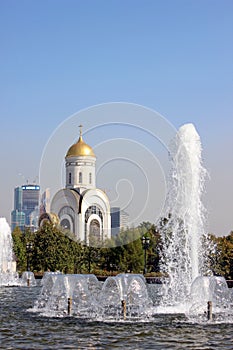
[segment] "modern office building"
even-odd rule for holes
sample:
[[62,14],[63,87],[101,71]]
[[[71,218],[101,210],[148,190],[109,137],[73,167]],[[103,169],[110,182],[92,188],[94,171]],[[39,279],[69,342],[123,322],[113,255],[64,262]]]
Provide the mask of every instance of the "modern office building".
[[23,192],[22,187],[16,187],[14,191],[14,209],[11,213],[11,228],[13,231],[16,226],[17,226],[22,230],[24,229],[25,225],[25,214],[22,210],[23,196]]
[[11,214],[11,227],[13,231],[17,225],[22,230],[24,230],[26,225],[32,229],[37,227],[38,218],[39,214],[39,204],[40,190],[40,186],[36,185],[31,185],[27,184],[19,187],[16,187],[14,191],[14,209]]
[[28,184],[22,186],[22,210],[25,214],[25,225],[28,226],[35,226],[38,224],[34,221],[38,219],[39,213],[39,206],[40,190],[40,186],[38,185],[34,185]]
[[12,231],[14,230],[16,226],[20,228],[23,231],[25,227],[25,213],[21,211],[15,210],[14,209],[11,213],[11,227]]
[[112,236],[116,235],[122,230],[127,229],[127,228],[129,224],[129,214],[123,210],[120,209],[120,207],[112,207],[111,210],[111,232]]
[[22,211],[22,204],[23,192],[22,187],[16,187],[14,191],[14,209],[17,209],[18,211]]
[[127,229],[129,226],[129,215],[126,211],[122,210],[120,212],[120,229]]

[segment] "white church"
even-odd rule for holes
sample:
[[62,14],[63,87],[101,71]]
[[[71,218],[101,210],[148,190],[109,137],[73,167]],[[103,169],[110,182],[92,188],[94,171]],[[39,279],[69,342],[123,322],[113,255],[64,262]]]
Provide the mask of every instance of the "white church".
[[42,214],[40,221],[40,225],[45,218],[50,220],[54,217],[58,217],[60,226],[70,231],[82,242],[88,245],[92,237],[99,242],[102,242],[106,239],[111,237],[111,221],[109,200],[105,192],[96,187],[96,176],[95,171],[96,157],[92,148],[83,141],[82,132],[82,126],[80,126],[80,135],[78,141],[69,148],[65,156],[66,178],[65,188],[58,191],[51,200],[50,214]]

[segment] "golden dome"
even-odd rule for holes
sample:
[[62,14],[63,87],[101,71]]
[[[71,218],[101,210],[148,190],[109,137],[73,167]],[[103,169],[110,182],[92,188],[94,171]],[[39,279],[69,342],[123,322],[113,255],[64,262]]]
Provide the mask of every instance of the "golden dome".
[[81,125],[80,128],[80,136],[77,142],[71,146],[67,152],[66,157],[71,157],[86,156],[90,156],[95,157],[95,155],[92,148],[83,141],[82,134]]
[[46,223],[50,223],[54,226],[58,226],[59,222],[60,221],[58,216],[54,213],[46,213],[48,212],[41,214],[39,218],[38,225],[40,227],[41,227]]

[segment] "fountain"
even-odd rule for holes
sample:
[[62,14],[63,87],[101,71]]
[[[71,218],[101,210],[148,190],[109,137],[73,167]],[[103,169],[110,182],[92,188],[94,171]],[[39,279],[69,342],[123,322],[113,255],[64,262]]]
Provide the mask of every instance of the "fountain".
[[35,303],[34,310],[36,311],[40,311],[40,310],[45,308],[52,293],[52,289],[58,273],[52,272],[45,272],[43,277],[41,281],[42,288],[38,299]]
[[9,286],[7,287],[14,286],[36,286],[35,278],[33,272],[27,271],[23,273],[21,279],[16,271],[16,262],[13,258],[13,246],[11,233],[10,228],[5,218],[0,218],[0,286]]
[[21,284],[21,286],[34,287],[37,285],[35,278],[34,273],[30,271],[25,271],[25,273],[24,271],[20,280]]
[[230,291],[224,278],[219,276],[198,276],[193,282],[191,286],[190,300],[189,315],[190,317],[194,316],[199,315],[200,319],[206,319],[206,306],[210,301],[215,313],[215,320],[218,316],[218,318],[226,320],[231,313],[229,312],[229,308],[231,300],[231,296]]
[[12,238],[10,228],[5,218],[0,218],[0,286],[11,286],[18,285],[19,281],[18,273],[16,271],[16,263],[13,258],[12,242]]
[[32,311],[37,312],[45,316],[63,317],[72,315],[81,318],[85,318],[99,320],[139,319],[151,315],[150,310],[152,303],[148,295],[145,280],[142,275],[128,274],[120,274],[114,277],[108,277],[101,288],[101,283],[97,280],[96,276],[91,274],[83,275],[68,275],[49,273],[42,279],[46,278],[42,283],[43,286],[39,297],[34,306]]
[[39,297],[34,306],[33,311],[36,311],[43,315],[48,316],[60,317],[67,316],[77,316],[83,318],[91,317],[92,314],[96,314],[98,306],[97,301],[97,295],[100,290],[100,284],[95,275],[86,275],[70,274],[64,275],[60,273],[50,273],[45,276],[45,279],[42,283],[43,286]]
[[150,311],[152,303],[148,295],[145,278],[141,275],[137,274],[120,274],[114,277],[108,277],[104,283],[103,287],[101,292],[99,301],[102,308],[102,317],[106,319],[106,318],[123,319],[130,319],[135,318],[139,319],[144,318],[151,315]]
[[72,315],[78,317],[104,321],[137,320],[151,320],[157,314],[183,313],[188,320],[219,320],[226,317],[232,316],[232,298],[224,278],[212,276],[208,268],[207,254],[212,248],[205,231],[204,225],[205,219],[205,209],[201,200],[204,188],[204,183],[207,171],[202,166],[200,138],[192,124],[188,124],[181,127],[171,145],[170,153],[172,165],[171,181],[164,216],[160,223],[160,230],[162,243],[161,258],[161,270],[166,278],[161,287],[159,305],[155,306],[149,296],[144,277],[138,274],[120,274],[114,277],[108,277],[102,287],[94,275],[66,275],[51,273],[46,274],[42,281],[43,288],[33,310],[47,316],[63,317]]
[[168,195],[164,217],[165,217],[160,223],[160,230],[162,238],[163,250],[161,253],[161,270],[168,277],[163,285],[162,295],[159,310],[162,312],[169,312],[191,314],[195,314],[204,313],[207,309],[207,303],[210,302],[215,312],[220,306],[226,305],[227,299],[229,303],[229,294],[226,282],[223,278],[212,276],[208,269],[207,258],[207,253],[213,248],[206,235],[204,226],[205,218],[205,209],[202,203],[201,199],[204,188],[204,183],[207,171],[202,166],[201,150],[202,151],[200,139],[193,124],[188,124],[181,127],[171,145],[171,160],[173,166],[171,176],[170,190]]
[[164,285],[162,300],[161,305],[166,306],[180,304],[189,294],[192,281],[203,272],[205,266],[203,256],[204,256],[201,242],[205,236],[204,225],[204,216],[205,210],[201,201],[201,197],[204,187],[204,183],[206,172],[202,165],[201,154],[201,145],[199,136],[192,124],[188,124],[181,127],[171,145],[170,152],[171,160],[173,165],[170,183],[170,188],[167,200],[165,215],[166,219],[161,223],[160,231],[162,236],[163,250],[161,257],[161,271],[169,277]]

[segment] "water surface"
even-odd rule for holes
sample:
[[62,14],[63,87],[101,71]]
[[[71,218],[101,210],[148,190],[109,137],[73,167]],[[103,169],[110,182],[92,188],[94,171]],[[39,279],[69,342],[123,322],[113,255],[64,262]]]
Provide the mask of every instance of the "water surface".
[[228,323],[214,324],[195,324],[187,322],[183,315],[158,315],[154,316],[152,321],[146,322],[95,322],[80,320],[74,317],[58,318],[41,317],[36,313],[26,311],[34,306],[34,302],[40,293],[40,287],[28,288],[18,287],[10,288],[0,287],[0,349],[123,349],[167,349],[200,349],[213,349],[232,350],[233,346],[232,329],[232,324]]

